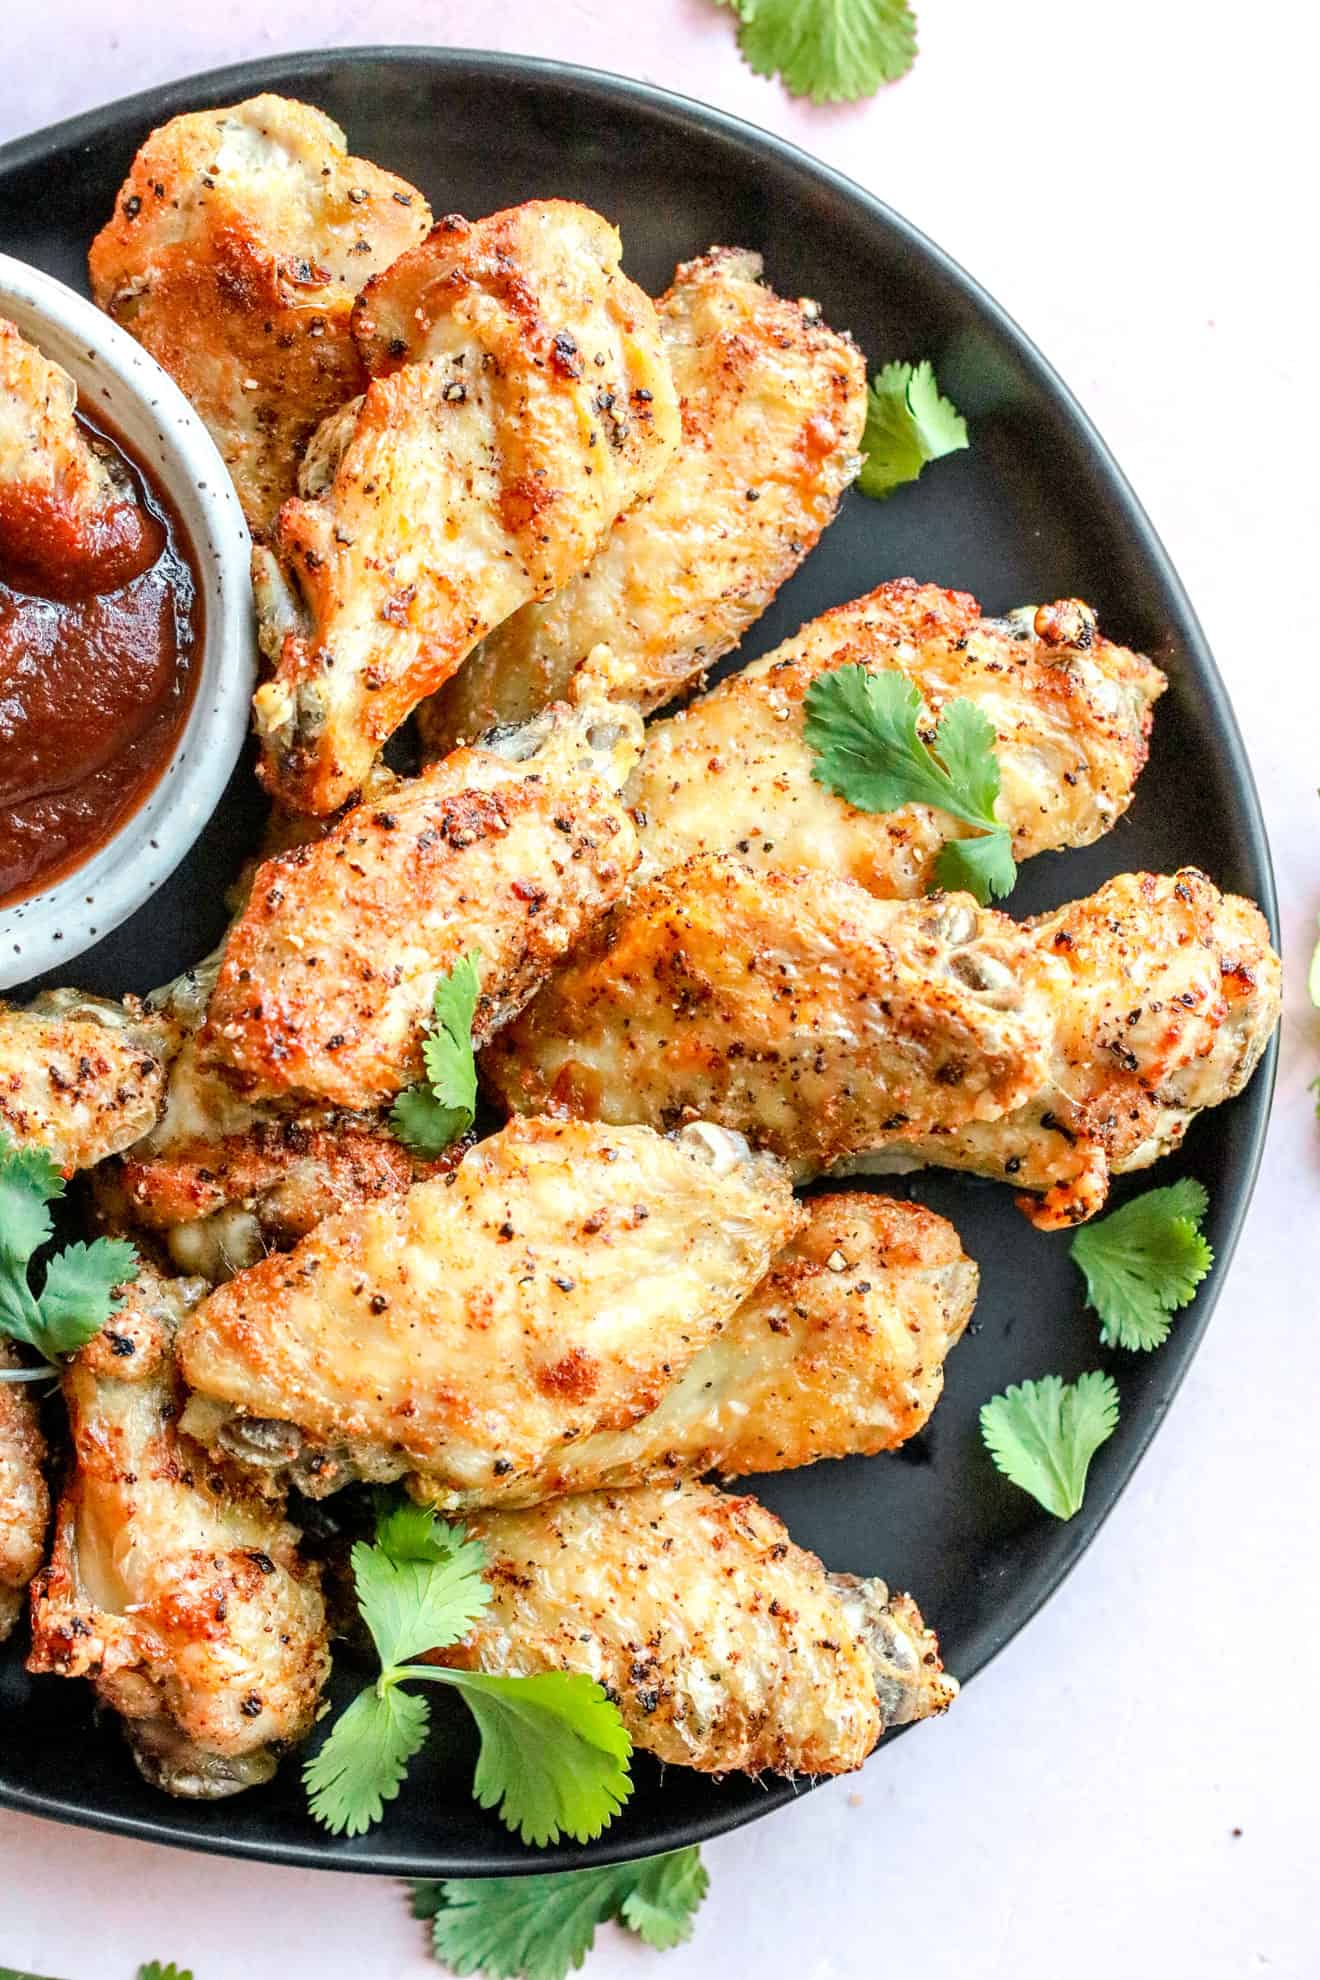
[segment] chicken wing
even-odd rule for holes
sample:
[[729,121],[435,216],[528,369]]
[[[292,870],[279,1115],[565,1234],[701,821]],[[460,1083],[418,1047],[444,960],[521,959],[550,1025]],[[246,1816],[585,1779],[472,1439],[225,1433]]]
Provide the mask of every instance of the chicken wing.
[[598,642],[608,641],[632,673],[626,693],[645,711],[664,703],[735,646],[816,543],[856,470],[866,405],[866,367],[856,346],[824,325],[816,304],[783,300],[761,282],[761,257],[743,250],[718,248],[678,268],[672,287],[657,305],[661,331],[681,400],[683,441],[654,493],[622,516],[590,566],[546,602],[526,605],[487,638],[421,717],[425,743],[438,753],[500,721],[523,720],[560,695],[575,667]]
[[618,233],[589,209],[563,201],[532,202],[472,224],[453,216],[367,287],[354,312],[355,333],[373,379],[359,405],[336,420],[311,455],[309,493],[284,505],[272,552],[258,554],[254,567],[266,650],[276,657],[276,677],[258,690],[254,705],[266,786],[292,808],[320,813],[335,809],[360,785],[380,747],[423,697],[438,689],[482,638],[525,601],[546,597],[587,565],[618,514],[652,489],[678,441],[677,402],[652,303],[621,273]]
[[66,1172],[91,1166],[134,1142],[155,1123],[166,1083],[162,1028],[132,999],[122,1005],[68,991],[43,994],[25,1009],[0,1006],[0,1127],[20,1143],[41,1143]]
[[424,197],[405,181],[347,154],[344,133],[320,111],[276,95],[262,95],[233,106],[179,116],[152,133],[138,152],[110,219],[90,248],[89,269],[94,300],[142,343],[175,379],[205,421],[234,479],[248,523],[257,535],[271,528],[282,502],[294,493],[298,460],[319,422],[364,388],[367,378],[349,328],[353,302],[365,282],[426,236],[432,218]]
[[634,1744],[663,1761],[712,1773],[838,1774],[858,1768],[885,1730],[945,1710],[958,1688],[942,1670],[937,1643],[909,1596],[891,1595],[882,1581],[828,1573],[817,1558],[792,1544],[782,1523],[754,1500],[691,1482],[579,1496],[524,1512],[478,1514],[465,1524],[488,1551],[492,1603],[459,1649],[433,1654],[435,1661],[499,1674],[526,1675],[554,1669],[586,1673],[609,1690]]
[[74,586],[79,593],[114,589],[148,566],[159,552],[164,537],[159,525],[141,509],[134,491],[109,451],[101,451],[76,418],[77,389],[70,375],[26,341],[12,323],[0,317],[0,543],[6,572],[42,595],[62,597]]
[[1188,868],[1174,876],[1126,875],[1058,913],[1020,924],[959,894],[912,902],[878,902],[848,881],[811,873],[760,873],[718,854],[695,860],[638,890],[587,954],[563,971],[483,1055],[486,1081],[513,1110],[674,1126],[690,1111],[750,1135],[806,1174],[882,1150],[870,1170],[934,1163],[1012,1179],[1034,1193],[1021,1206],[1043,1228],[1082,1221],[1102,1206],[1111,1174],[1143,1167],[1179,1143],[1193,1114],[1243,1090],[1278,1020],[1280,968],[1259,910]]
[[972,829],[923,804],[879,814],[860,811],[812,778],[813,758],[804,737],[803,698],[812,683],[846,664],[902,673],[918,687],[931,726],[949,700],[967,697],[995,724],[1001,780],[998,814],[1012,831],[1014,859],[1093,842],[1125,811],[1146,756],[1154,702],[1167,683],[1152,663],[1099,637],[1093,612],[1075,600],[1022,610],[1000,620],[983,620],[975,599],[901,579],[830,612],[675,716],[652,726],[628,797],[635,804],[645,856],[661,870],[701,853],[733,852],[753,867],[811,868],[850,877],[879,897],[915,897],[933,889],[935,860],[944,843]]
[[28,1667],[35,1672],[91,1678],[100,1701],[120,1714],[139,1769],[147,1780],[173,1794],[210,1800],[271,1778],[279,1754],[309,1731],[329,1665],[326,1623],[317,1570],[297,1554],[298,1531],[283,1520],[282,1511],[192,1444],[175,1426],[180,1399],[170,1342],[180,1317],[206,1288],[193,1281],[161,1281],[144,1274],[103,1333],[76,1358],[64,1381],[74,1444],[74,1465],[57,1510],[54,1554],[33,1586],[33,1649]]
[[950,1223],[917,1205],[859,1191],[815,1197],[804,1205],[807,1223],[716,1339],[694,1356],[652,1412],[625,1429],[599,1431],[560,1450],[528,1479],[511,1472],[458,1494],[418,1480],[416,1495],[453,1510],[534,1503],[546,1498],[712,1471],[732,1477],[794,1468],[826,1458],[891,1450],[921,1430],[942,1392],[942,1363],[971,1317],[979,1276]]
[[479,951],[482,988],[474,1035],[483,1040],[514,1012],[623,891],[637,861],[635,834],[619,794],[640,748],[640,723],[631,710],[571,709],[561,703],[531,725],[455,754],[376,802],[355,808],[323,840],[276,857],[259,870],[248,905],[230,932],[198,1047],[249,1098],[288,1097],[359,1109],[386,1101],[421,1073],[421,1042],[437,981],[469,951]]
[[20,1614],[24,1592],[41,1563],[50,1509],[49,1496],[42,1468],[46,1451],[29,1385],[4,1381],[5,1372],[20,1369],[21,1360],[4,1337],[0,1335],[0,1644],[7,1638]]
[[772,1158],[752,1156],[741,1139],[699,1124],[668,1141],[649,1130],[519,1121],[470,1151],[452,1176],[323,1221],[289,1256],[270,1258],[231,1280],[188,1316],[180,1338],[180,1366],[195,1391],[184,1424],[202,1443],[283,1473],[315,1495],[359,1477],[384,1480],[415,1471],[461,1491],[508,1472],[531,1473],[567,1442],[601,1429],[623,1427],[653,1409],[671,1380],[716,1334],[761,1277],[800,1219],[783,1170]]

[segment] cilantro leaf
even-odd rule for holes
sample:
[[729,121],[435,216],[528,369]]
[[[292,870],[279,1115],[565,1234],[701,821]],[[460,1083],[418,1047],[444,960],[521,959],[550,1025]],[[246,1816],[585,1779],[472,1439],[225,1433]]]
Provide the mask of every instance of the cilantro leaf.
[[966,449],[970,445],[965,421],[949,401],[940,396],[933,368],[927,360],[917,364],[891,363],[883,367],[869,388],[866,420],[861,443],[863,463],[855,485],[861,493],[873,499],[883,499],[899,487],[916,479],[927,464],[952,452]]
[[707,1892],[708,1877],[695,1846],[651,1859],[583,1871],[515,1878],[457,1879],[413,1884],[413,1915],[431,1920],[435,1957],[458,1975],[482,1974],[490,1980],[561,1980],[582,1965],[599,1925],[615,1918],[657,1950],[666,1950],[691,1936],[693,1915]]
[[1011,1387],[982,1406],[980,1418],[983,1439],[997,1468],[1015,1484],[1035,1497],[1045,1509],[1060,1519],[1069,1519],[1081,1508],[1090,1458],[1116,1427],[1119,1411],[1118,1392],[1110,1375],[1093,1370],[1067,1385],[1057,1374]]
[[438,1560],[393,1558],[380,1547],[357,1542],[351,1554],[359,1608],[387,1672],[432,1649],[443,1648],[460,1640],[491,1599],[483,1574],[487,1556],[478,1542],[466,1540]]
[[377,1496],[375,1544],[395,1561],[422,1561],[436,1563],[453,1556],[466,1540],[465,1530],[440,1521],[431,1507],[382,1489]]
[[[74,1243],[48,1260],[43,1289],[37,1296],[29,1283],[28,1270],[34,1253],[51,1237],[53,1227],[47,1205],[63,1193],[64,1181],[47,1150],[16,1144],[0,1130],[0,1333],[39,1351],[48,1367],[61,1355],[75,1352],[96,1335],[119,1303],[113,1296],[115,1287],[137,1276],[137,1255],[132,1245],[123,1240],[99,1239],[90,1244]],[[23,1379],[40,1370],[22,1370]]]
[[930,744],[920,735],[921,697],[916,686],[898,671],[872,672],[859,664],[847,664],[815,678],[804,696],[804,738],[815,755],[812,777],[860,810],[885,813],[915,802],[932,807],[976,828],[981,837],[948,841],[936,861],[936,878],[943,887],[966,887],[982,905],[1009,892],[1017,876],[1008,832],[993,810],[1001,787],[993,724],[979,706],[960,698],[945,704]]
[[139,1966],[136,1980],[194,1980],[190,1970],[178,1968],[173,1962],[163,1964],[155,1959]]
[[50,1258],[39,1302],[42,1322],[41,1347],[47,1358],[75,1352],[92,1339],[123,1302],[114,1296],[117,1288],[137,1278],[139,1267],[136,1250],[129,1241],[102,1237],[90,1243],[74,1242]]
[[62,1174],[46,1149],[33,1145],[16,1146],[7,1132],[0,1128],[0,1262],[25,1268],[35,1251],[52,1236],[52,1223],[46,1204],[64,1194],[65,1184]]
[[1208,1196],[1201,1183],[1188,1179],[1148,1191],[1109,1215],[1080,1229],[1071,1241],[1071,1255],[1087,1281],[1087,1303],[1101,1315],[1103,1344],[1148,1351],[1161,1345],[1169,1334],[1171,1313],[1189,1304],[1213,1263],[1213,1250],[1198,1228],[1208,1208]]
[[389,1118],[395,1135],[413,1152],[426,1158],[439,1154],[471,1125],[476,1112],[477,1084],[472,1025],[480,995],[479,956],[475,950],[459,960],[437,984],[433,1000],[433,1019],[421,1046],[427,1079],[403,1090],[397,1097]]
[[426,1742],[430,1720],[429,1700],[383,1681],[363,1689],[336,1721],[319,1751],[303,1767],[303,1777],[312,1814],[333,1834],[360,1835],[383,1817],[384,1804],[397,1796],[409,1762]]
[[727,0],[739,17],[738,42],[742,56],[757,75],[779,76],[791,95],[809,97],[814,103],[851,102],[873,94],[882,84],[900,79],[911,66],[916,54],[916,24],[907,0]]

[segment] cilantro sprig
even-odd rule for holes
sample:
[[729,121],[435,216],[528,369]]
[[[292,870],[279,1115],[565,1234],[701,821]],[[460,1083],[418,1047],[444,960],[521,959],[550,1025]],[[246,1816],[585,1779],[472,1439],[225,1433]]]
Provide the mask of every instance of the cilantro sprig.
[[380,1510],[374,1543],[355,1544],[351,1555],[358,1605],[381,1662],[381,1671],[338,1718],[322,1746],[303,1768],[312,1814],[334,1834],[359,1835],[380,1820],[430,1733],[430,1701],[400,1686],[418,1680],[457,1689],[471,1712],[481,1738],[473,1791],[481,1807],[498,1809],[503,1821],[527,1843],[542,1845],[566,1835],[585,1842],[601,1834],[631,1793],[629,1739],[618,1712],[601,1687],[584,1675],[553,1672],[511,1677],[415,1663],[412,1658],[458,1643],[490,1602],[484,1549],[457,1527],[446,1526],[425,1508],[398,1505]]
[[616,1920],[656,1950],[668,1950],[691,1937],[695,1913],[706,1895],[709,1879],[696,1847],[600,1869],[521,1877],[416,1881],[413,1885],[413,1915],[431,1921],[434,1956],[457,1975],[484,1975],[489,1980],[561,1980],[581,1966],[600,1924]]
[[1071,1243],[1071,1256],[1086,1279],[1087,1303],[1100,1315],[1103,1344],[1149,1352],[1168,1338],[1173,1313],[1189,1304],[1213,1264],[1213,1251],[1199,1228],[1208,1206],[1207,1190],[1196,1180],[1188,1179],[1147,1191],[1109,1215],[1078,1230]]
[[952,404],[940,394],[933,367],[928,360],[913,364],[894,362],[883,366],[868,390],[866,419],[860,449],[864,460],[856,482],[858,491],[873,499],[884,499],[897,488],[917,479],[927,464],[970,445],[965,421]]
[[193,1980],[192,1972],[187,1969],[182,1969],[172,1962],[163,1964],[155,1959],[139,1966],[136,1980]]
[[54,1229],[48,1205],[63,1195],[66,1183],[59,1169],[44,1148],[17,1145],[0,1129],[0,1334],[35,1350],[42,1362],[36,1367],[0,1371],[0,1381],[26,1381],[57,1372],[58,1358],[77,1352],[98,1333],[121,1302],[115,1290],[138,1276],[136,1249],[124,1240],[101,1238],[89,1244],[77,1241],[47,1258],[40,1290],[34,1290],[30,1273],[36,1253],[50,1240]]
[[980,1420],[983,1439],[997,1468],[1013,1483],[1033,1496],[1047,1511],[1063,1521],[1071,1518],[1082,1506],[1089,1465],[1097,1449],[1112,1435],[1119,1418],[1118,1392],[1112,1377],[1100,1371],[1091,1371],[1066,1384],[1057,1374],[1011,1387],[982,1406]]
[[818,103],[849,102],[874,94],[883,84],[897,80],[907,72],[916,56],[916,23],[907,0],[719,0],[737,14],[739,51],[755,73],[768,77],[779,76],[789,93]]
[[461,958],[437,984],[433,999],[433,1016],[422,1045],[426,1078],[398,1094],[389,1118],[396,1137],[414,1153],[424,1157],[437,1156],[472,1124],[476,1111],[477,1081],[471,1028],[480,995],[479,954],[474,951]]
[[915,685],[899,672],[872,673],[859,664],[847,664],[813,680],[804,698],[804,738],[815,755],[812,776],[858,809],[885,813],[911,803],[928,804],[977,829],[978,837],[948,840],[937,857],[935,873],[941,887],[970,891],[983,905],[1010,892],[1017,876],[1009,832],[994,812],[1001,785],[993,723],[975,703],[959,698],[945,704],[930,743],[920,734],[921,697]]

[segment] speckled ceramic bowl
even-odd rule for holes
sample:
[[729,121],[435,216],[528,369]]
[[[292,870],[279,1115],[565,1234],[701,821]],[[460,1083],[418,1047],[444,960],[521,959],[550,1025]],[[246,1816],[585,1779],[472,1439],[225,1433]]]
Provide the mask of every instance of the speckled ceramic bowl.
[[161,367],[112,321],[70,288],[19,261],[0,254],[0,313],[74,378],[82,405],[105,416],[153,471],[174,503],[193,550],[201,590],[203,647],[193,706],[171,760],[152,791],[107,843],[54,885],[0,912],[0,989],[66,965],[135,912],[174,871],[213,813],[239,755],[246,731],[256,660],[249,574],[249,536],[226,469],[202,422]]

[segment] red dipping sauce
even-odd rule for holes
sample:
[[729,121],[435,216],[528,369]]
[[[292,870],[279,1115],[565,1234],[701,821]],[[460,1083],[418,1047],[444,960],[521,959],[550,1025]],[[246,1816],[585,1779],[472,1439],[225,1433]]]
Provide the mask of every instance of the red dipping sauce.
[[93,534],[73,529],[57,505],[0,495],[0,907],[12,905],[63,876],[103,845],[149,795],[171,759],[191,706],[202,649],[200,593],[191,551],[179,519],[164,494],[121,440],[79,415],[80,427],[118,457],[139,500],[110,511]]

